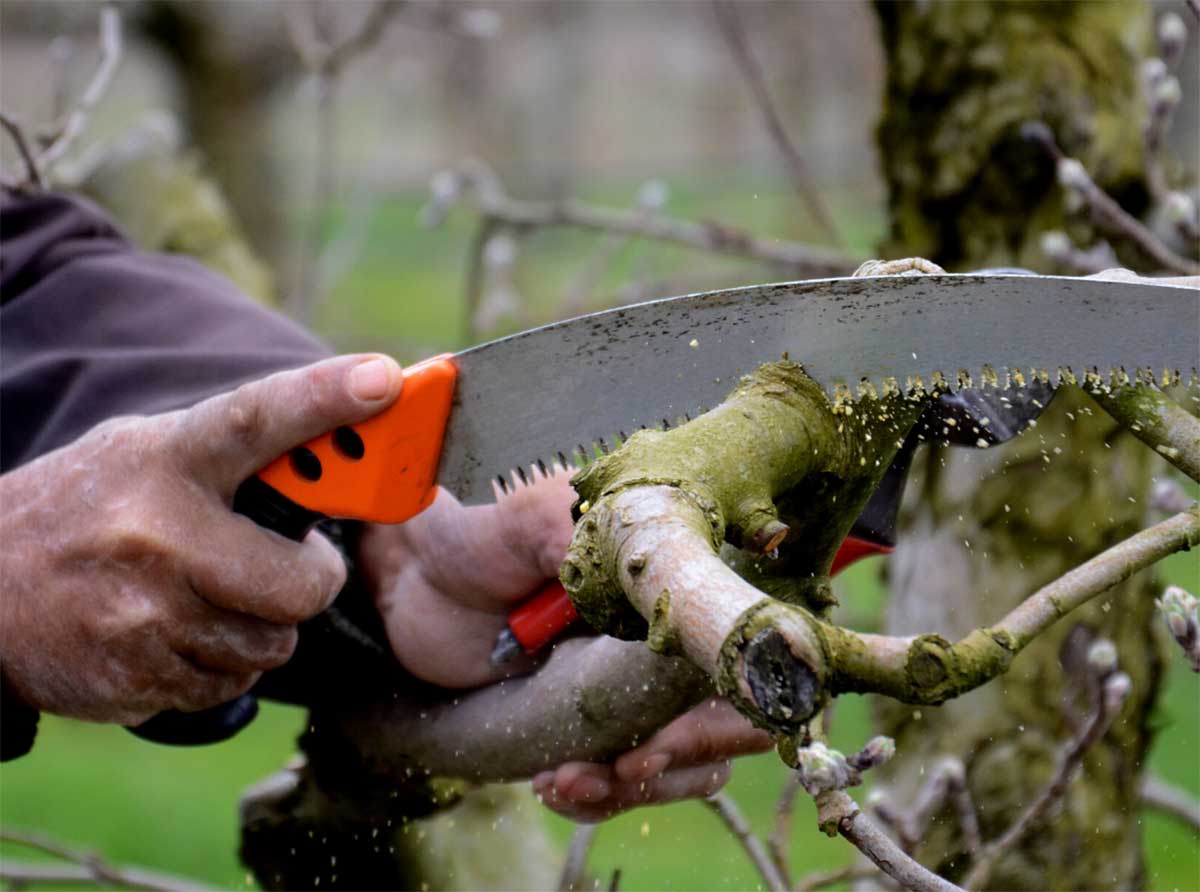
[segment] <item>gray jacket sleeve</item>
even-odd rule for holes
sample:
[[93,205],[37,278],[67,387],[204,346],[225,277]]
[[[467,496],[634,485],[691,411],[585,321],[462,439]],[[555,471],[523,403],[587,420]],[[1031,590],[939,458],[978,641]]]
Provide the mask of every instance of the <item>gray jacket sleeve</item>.
[[[0,472],[7,472],[47,452],[71,442],[103,420],[124,414],[148,415],[185,407],[275,371],[307,365],[331,352],[301,327],[245,297],[228,281],[185,257],[148,254],[135,249],[98,207],[80,198],[50,193],[21,196],[0,190]],[[386,676],[393,665],[377,615],[353,576],[332,610],[303,626],[296,654],[288,665],[264,677],[257,692],[278,699],[307,703],[337,694],[363,674]],[[37,716],[4,691],[1,759],[21,755],[31,747]],[[344,524],[328,531],[351,554],[356,525]]]

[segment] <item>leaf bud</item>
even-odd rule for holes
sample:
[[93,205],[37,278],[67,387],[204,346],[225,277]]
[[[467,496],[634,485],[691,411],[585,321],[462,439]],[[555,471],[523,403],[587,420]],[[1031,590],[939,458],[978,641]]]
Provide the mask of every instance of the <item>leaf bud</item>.
[[1104,638],[1099,638],[1094,641],[1089,648],[1087,655],[1088,664],[1098,675],[1107,676],[1116,669],[1118,658],[1117,649],[1111,640]]
[[1057,162],[1057,178],[1059,183],[1066,188],[1081,191],[1087,188],[1090,183],[1090,178],[1081,162],[1073,158],[1064,157]]
[[814,796],[826,791],[842,789],[851,784],[851,773],[844,756],[838,751],[830,748],[820,741],[815,741],[811,744],[797,751],[797,770],[799,774],[800,783],[809,794]]
[[1068,236],[1060,231],[1049,231],[1042,234],[1040,241],[1041,250],[1046,257],[1053,259],[1063,259],[1069,256],[1073,246]]
[[1195,203],[1189,194],[1179,191],[1171,191],[1165,201],[1164,206],[1167,219],[1174,224],[1185,224],[1195,220],[1196,214]]
[[1163,15],[1159,20],[1158,25],[1157,36],[1160,48],[1169,65],[1173,65],[1177,63],[1182,55],[1188,36],[1188,29],[1182,18],[1176,13],[1172,11]]

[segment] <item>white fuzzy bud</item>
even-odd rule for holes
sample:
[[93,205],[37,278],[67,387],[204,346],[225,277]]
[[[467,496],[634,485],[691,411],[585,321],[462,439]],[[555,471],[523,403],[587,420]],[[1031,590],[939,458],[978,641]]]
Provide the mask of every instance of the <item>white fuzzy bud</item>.
[[1147,90],[1147,95],[1152,95],[1154,87],[1170,74],[1165,62],[1160,58],[1150,58],[1143,61],[1140,68],[1140,77]]
[[1172,636],[1183,650],[1194,671],[1200,672],[1200,600],[1179,586],[1169,586],[1155,604],[1163,614],[1166,625]]
[[490,269],[501,269],[511,266],[515,261],[517,253],[517,243],[513,237],[505,234],[495,236],[488,240],[484,252],[484,262]]
[[1185,617],[1195,617],[1200,606],[1200,600],[1181,587],[1172,585],[1167,587],[1158,603],[1159,608],[1166,615],[1177,615]]
[[1132,682],[1130,676],[1123,672],[1116,672],[1105,681],[1103,693],[1106,712],[1113,713],[1118,711],[1128,696],[1132,688]]
[[895,741],[891,738],[881,735],[873,738],[866,744],[860,752],[851,757],[848,761],[853,768],[859,771],[864,771],[882,764],[890,760],[895,754]]
[[1176,77],[1169,75],[1161,80],[1154,88],[1152,99],[1153,103],[1164,112],[1175,108],[1179,103],[1182,97],[1182,91],[1179,81]]
[[1057,179],[1062,186],[1069,189],[1082,191],[1091,183],[1090,178],[1081,162],[1073,158],[1064,157],[1057,162]]
[[1188,29],[1182,18],[1176,13],[1172,11],[1165,14],[1159,19],[1157,35],[1160,47],[1164,56],[1173,63],[1178,61],[1186,44],[1188,37]]
[[839,751],[830,748],[820,741],[816,741],[808,746],[798,750],[796,770],[799,774],[800,783],[809,794],[814,796],[826,791],[843,789],[851,784],[851,770],[844,757]]
[[433,174],[430,181],[430,190],[433,200],[439,203],[446,204],[450,203],[457,199],[459,192],[459,177],[453,170],[443,169]]
[[638,192],[637,203],[640,207],[653,210],[658,210],[664,207],[669,197],[669,188],[663,180],[655,178],[647,181],[641,185]]
[[1196,219],[1196,206],[1192,198],[1186,193],[1179,191],[1172,191],[1168,195],[1164,203],[1165,214],[1169,222],[1176,224],[1186,224]]
[[1090,667],[1099,675],[1107,675],[1116,669],[1118,658],[1117,649],[1111,640],[1101,638],[1094,641],[1089,648],[1087,658]]
[[1073,246],[1068,236],[1060,231],[1049,231],[1042,234],[1040,238],[1040,246],[1043,254],[1047,257],[1053,259],[1062,259],[1067,257],[1071,254]]

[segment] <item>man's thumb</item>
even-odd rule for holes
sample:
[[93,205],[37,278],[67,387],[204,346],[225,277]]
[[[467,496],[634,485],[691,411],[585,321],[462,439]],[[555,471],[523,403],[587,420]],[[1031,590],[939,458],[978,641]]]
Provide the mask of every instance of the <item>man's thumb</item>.
[[178,432],[190,470],[217,486],[228,497],[242,481],[288,451],[317,436],[338,427],[363,421],[386,409],[400,394],[403,373],[397,362],[382,354],[338,356],[303,368],[278,373],[207,400],[185,412]]

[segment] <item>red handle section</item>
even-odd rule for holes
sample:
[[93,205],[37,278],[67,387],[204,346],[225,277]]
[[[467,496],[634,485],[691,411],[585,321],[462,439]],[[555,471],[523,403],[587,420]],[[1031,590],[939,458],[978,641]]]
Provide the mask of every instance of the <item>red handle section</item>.
[[512,611],[508,619],[508,626],[525,651],[530,654],[535,653],[553,640],[579,617],[574,606],[559,580],[552,580],[535,594]]
[[403,522],[430,506],[436,494],[436,475],[457,374],[451,355],[444,354],[406,368],[401,394],[388,409],[358,425],[335,429],[280,457],[257,473],[261,480],[297,504],[326,516],[386,523]]
[[[548,583],[532,597],[513,610],[508,616],[508,626],[527,654],[534,654],[555,639],[579,617],[561,584],[556,580]],[[893,548],[849,535],[839,547],[831,567],[831,575],[835,575],[854,562],[871,555],[891,553]]]
[[848,536],[839,547],[832,563],[830,572],[831,576],[837,575],[841,570],[863,558],[878,554],[888,554],[892,552],[892,547],[852,536]]

